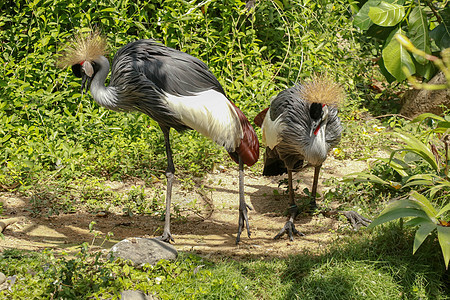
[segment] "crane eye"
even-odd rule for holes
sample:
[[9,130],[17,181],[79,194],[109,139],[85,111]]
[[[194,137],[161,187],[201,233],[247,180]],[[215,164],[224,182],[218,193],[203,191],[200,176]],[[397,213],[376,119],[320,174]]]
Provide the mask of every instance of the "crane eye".
[[74,64],[76,65],[72,65],[72,70],[75,76],[79,78],[83,77],[82,76],[82,66],[79,64]]

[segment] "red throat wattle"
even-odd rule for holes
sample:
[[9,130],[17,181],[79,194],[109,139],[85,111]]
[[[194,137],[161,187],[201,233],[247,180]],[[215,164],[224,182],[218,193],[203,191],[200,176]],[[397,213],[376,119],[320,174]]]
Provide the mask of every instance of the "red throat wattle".
[[314,133],[314,135],[317,135],[318,131],[319,131],[321,126],[320,127],[320,123],[315,130]]

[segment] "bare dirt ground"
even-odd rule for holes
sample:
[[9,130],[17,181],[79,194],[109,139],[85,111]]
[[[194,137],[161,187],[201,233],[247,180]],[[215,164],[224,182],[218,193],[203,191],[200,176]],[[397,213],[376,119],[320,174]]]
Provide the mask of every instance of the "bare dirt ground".
[[[333,239],[338,238],[339,227],[350,227],[347,223],[318,215],[299,214],[295,222],[297,229],[304,233],[304,237],[298,237],[292,242],[285,236],[278,240],[272,240],[287,220],[288,197],[278,187],[279,181],[287,176],[264,177],[247,172],[245,179],[246,202],[254,209],[248,212],[251,231],[250,239],[244,230],[239,246],[235,246],[238,218],[238,176],[237,168],[229,170],[207,174],[201,183],[207,192],[198,193],[195,188],[191,191],[182,190],[177,182],[174,187],[173,201],[181,207],[193,207],[185,218],[173,218],[171,231],[175,239],[175,246],[178,251],[187,251],[207,256],[235,258],[285,256],[307,250],[317,251],[325,248]],[[31,250],[41,250],[45,248],[64,250],[70,252],[76,250],[81,243],[86,242],[100,248],[107,249],[120,240],[132,237],[152,237],[162,234],[163,224],[160,217],[144,215],[125,216],[118,212],[110,212],[104,216],[82,213],[65,214],[48,217],[33,217],[29,210],[29,200],[10,193],[0,193],[0,201],[4,203],[4,212],[0,219],[20,217],[21,221],[7,227],[4,232],[4,239],[0,239],[0,251],[11,248]],[[357,161],[342,161],[329,157],[323,165],[319,181],[319,192],[325,192],[323,180],[332,177],[338,178],[353,172],[360,171],[366,167],[366,163]],[[294,181],[298,186],[299,199],[305,186],[311,188],[313,173],[313,168],[308,168],[294,175]],[[111,189],[125,190],[136,183],[110,182]],[[96,221],[95,230],[99,234],[94,240],[94,234],[88,230],[91,221]],[[104,236],[111,231],[113,237],[105,242]],[[165,192],[165,185],[159,181],[160,188]],[[274,190],[279,190],[280,194],[274,194]],[[195,207],[191,204],[196,200]]]

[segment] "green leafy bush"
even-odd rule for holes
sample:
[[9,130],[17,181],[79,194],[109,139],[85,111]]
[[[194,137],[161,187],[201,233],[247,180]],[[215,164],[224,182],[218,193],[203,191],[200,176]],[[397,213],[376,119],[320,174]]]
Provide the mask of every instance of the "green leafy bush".
[[[360,172],[349,175],[345,180],[349,182],[367,182],[379,184],[404,193],[409,192],[412,188],[422,191],[423,195],[414,190],[409,197],[399,197],[404,199],[396,200],[389,204],[371,224],[370,228],[399,218],[414,217],[405,224],[417,227],[413,250],[413,254],[431,232],[437,231],[440,244],[447,269],[450,258],[450,227],[448,227],[450,204],[448,200],[448,192],[450,188],[449,173],[449,166],[450,160],[449,156],[448,137],[449,124],[448,116],[442,117],[427,113],[421,115],[410,123],[417,123],[429,120],[432,126],[429,130],[425,130],[423,136],[428,138],[424,141],[414,135],[398,129],[393,132],[393,136],[403,143],[401,148],[392,150],[389,158],[378,158],[378,161],[382,162],[396,172],[399,182],[392,180],[392,173],[388,173],[376,175],[371,172]],[[440,209],[435,208],[431,201],[435,203],[441,202]],[[439,147],[438,142],[442,143]]]
[[[116,180],[132,177],[149,178],[153,175],[159,176],[166,167],[163,137],[156,123],[145,115],[112,112],[98,106],[89,95],[80,96],[80,83],[69,70],[60,70],[55,67],[58,54],[74,33],[98,27],[108,39],[110,60],[116,51],[130,41],[143,38],[152,38],[204,60],[224,87],[230,99],[252,120],[255,115],[269,104],[269,99],[282,89],[316,72],[328,72],[344,85],[349,94],[348,100],[342,109],[343,113],[350,115],[361,100],[362,94],[352,88],[356,82],[365,81],[358,74],[366,68],[365,52],[355,38],[355,30],[350,23],[347,1],[338,1],[333,4],[306,2],[300,6],[293,3],[282,5],[277,1],[260,1],[250,13],[245,7],[245,2],[232,0],[195,2],[165,1],[105,1],[42,0],[32,1],[0,2],[0,39],[5,42],[0,44],[0,122],[0,183],[9,188],[31,189],[36,181],[49,176],[68,179],[87,175]],[[225,151],[197,133],[190,132],[185,134],[171,134],[177,172],[189,176],[201,176],[216,163],[230,162]]]
[[403,70],[406,66],[409,74],[414,74],[429,80],[437,71],[433,63],[421,56],[416,54],[411,55],[407,50],[394,36],[400,34],[408,36],[414,46],[425,53],[439,52],[450,47],[450,8],[440,1],[429,1],[389,0],[384,1],[376,0],[363,1],[360,9],[354,6],[357,11],[353,24],[373,38],[372,42],[377,47],[380,40],[381,56],[379,62],[380,70],[389,82],[396,80],[400,82],[405,80],[407,76]]
[[442,219],[442,217],[448,215],[447,212],[450,211],[450,203],[438,210],[436,209],[426,197],[416,192],[413,192],[410,199],[403,199],[390,203],[369,226],[369,229],[386,222],[401,218],[412,217],[405,225],[418,227],[415,236],[413,248],[413,252],[414,254],[424,241],[433,231],[437,231],[439,241],[444,258],[444,262],[447,269],[450,259],[450,223]]

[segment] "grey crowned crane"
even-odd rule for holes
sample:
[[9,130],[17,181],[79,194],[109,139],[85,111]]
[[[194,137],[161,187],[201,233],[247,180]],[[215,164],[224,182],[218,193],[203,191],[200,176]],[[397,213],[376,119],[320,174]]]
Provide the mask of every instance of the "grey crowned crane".
[[276,240],[286,233],[292,241],[294,235],[304,235],[295,228],[294,221],[298,213],[298,208],[295,201],[292,180],[292,174],[302,168],[305,161],[315,167],[310,206],[313,210],[317,206],[315,201],[319,175],[322,164],[326,159],[329,151],[338,144],[341,138],[342,128],[338,114],[337,104],[343,99],[344,95],[342,88],[338,85],[325,77],[316,77],[309,82],[296,85],[279,93],[271,102],[270,106],[255,117],[255,124],[262,127],[263,141],[266,145],[263,174],[268,177],[288,173],[288,189],[290,205],[289,211],[290,219],[275,237]]
[[239,221],[236,243],[240,242],[240,235],[246,222],[247,233],[250,238],[247,208],[244,197],[244,164],[251,166],[259,159],[259,142],[252,126],[244,115],[226,96],[222,87],[215,76],[210,72],[206,64],[194,57],[185,53],[165,46],[152,40],[138,40],[125,45],[116,53],[112,62],[110,81],[109,87],[104,84],[110,69],[109,61],[105,56],[106,41],[96,31],[87,36],[77,36],[66,50],[60,62],[60,66],[65,67],[71,66],[75,76],[82,78],[81,91],[90,89],[94,99],[98,104],[114,111],[138,111],[146,114],[158,123],[164,135],[168,165],[165,173],[167,180],[165,223],[161,239],[167,242],[174,241],[170,229],[170,212],[172,188],[175,171],[169,137],[170,129],[173,128],[179,132],[191,129],[199,132],[225,148],[234,161],[239,164]]

